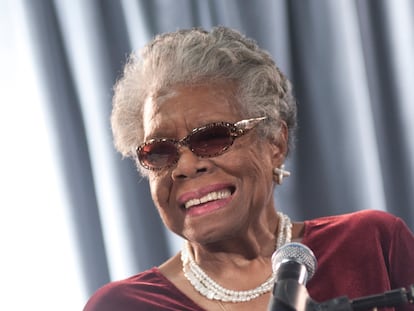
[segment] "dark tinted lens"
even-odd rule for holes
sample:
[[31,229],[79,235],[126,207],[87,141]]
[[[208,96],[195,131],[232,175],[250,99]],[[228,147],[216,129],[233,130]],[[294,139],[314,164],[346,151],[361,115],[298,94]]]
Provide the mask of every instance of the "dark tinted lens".
[[233,142],[233,137],[232,137],[229,129],[225,126],[218,125],[216,126],[209,127],[199,131],[189,137],[188,144],[193,151],[195,153],[199,156],[204,156],[206,157],[218,155],[228,148]]
[[175,145],[171,142],[167,141],[157,141],[145,145],[139,150],[138,155],[139,160],[143,166],[152,169],[159,169],[171,165],[176,161],[177,157],[177,149]]

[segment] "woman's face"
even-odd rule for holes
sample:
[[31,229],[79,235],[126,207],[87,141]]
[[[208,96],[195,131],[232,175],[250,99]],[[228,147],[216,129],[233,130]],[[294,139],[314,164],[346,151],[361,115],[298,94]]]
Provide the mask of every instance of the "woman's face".
[[[186,147],[180,147],[179,152],[180,156],[178,162],[172,167],[157,171],[149,171],[149,179],[152,197],[166,226],[172,231],[189,240],[203,244],[236,237],[247,232],[250,227],[258,226],[266,220],[266,212],[273,208],[273,192],[272,169],[282,163],[284,155],[278,146],[258,137],[258,131],[255,129],[236,139],[228,151],[216,157],[199,158]],[[144,109],[144,141],[154,138],[167,138],[180,139],[188,135],[192,129],[211,123],[223,121],[234,123],[243,119],[234,95],[234,88],[230,85],[200,85],[191,87],[177,86],[173,92],[160,96],[147,98]]]

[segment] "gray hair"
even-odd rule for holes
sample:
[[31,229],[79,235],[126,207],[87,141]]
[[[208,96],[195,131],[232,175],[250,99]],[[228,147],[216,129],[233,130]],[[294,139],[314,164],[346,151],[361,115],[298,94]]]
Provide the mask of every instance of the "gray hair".
[[291,84],[285,76],[278,68],[272,59],[269,53],[259,48],[253,40],[245,37],[236,31],[225,27],[216,27],[209,32],[198,28],[183,30],[159,35],[145,46],[139,56],[132,53],[124,69],[123,75],[114,87],[113,108],[111,120],[115,146],[119,152],[125,156],[135,157],[135,148],[143,141],[143,108],[145,100],[155,93],[167,91],[177,85],[186,85],[227,81],[235,83],[237,100],[244,116],[249,117],[266,116],[267,119],[260,128],[262,136],[274,140],[278,138],[281,122],[286,123],[289,131],[289,147],[293,147],[294,135],[296,127],[296,103],[291,90]]

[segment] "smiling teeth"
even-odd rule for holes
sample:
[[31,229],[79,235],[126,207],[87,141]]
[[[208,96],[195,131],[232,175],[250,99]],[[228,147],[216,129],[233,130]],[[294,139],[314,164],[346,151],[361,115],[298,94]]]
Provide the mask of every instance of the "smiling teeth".
[[185,203],[185,208],[187,209],[193,206],[197,205],[211,201],[222,199],[226,198],[231,196],[231,193],[229,189],[225,189],[218,191],[212,192],[200,198],[196,199],[192,199],[190,200]]

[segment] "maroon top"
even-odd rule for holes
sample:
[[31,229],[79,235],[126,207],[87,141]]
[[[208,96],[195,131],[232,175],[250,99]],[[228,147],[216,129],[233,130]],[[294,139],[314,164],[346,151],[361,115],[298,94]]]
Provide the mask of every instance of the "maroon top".
[[[405,287],[414,283],[414,236],[401,219],[380,211],[365,210],[359,212],[338,216],[325,217],[305,222],[305,230],[302,242],[312,249],[318,261],[318,268],[313,278],[308,282],[307,287],[311,298],[319,302],[342,296],[353,298],[382,293],[391,289]],[[155,267],[126,279],[110,283],[102,287],[93,295],[85,306],[84,311],[115,311],[160,310],[204,310],[177,288]],[[414,311],[414,303],[397,308],[395,310]]]

